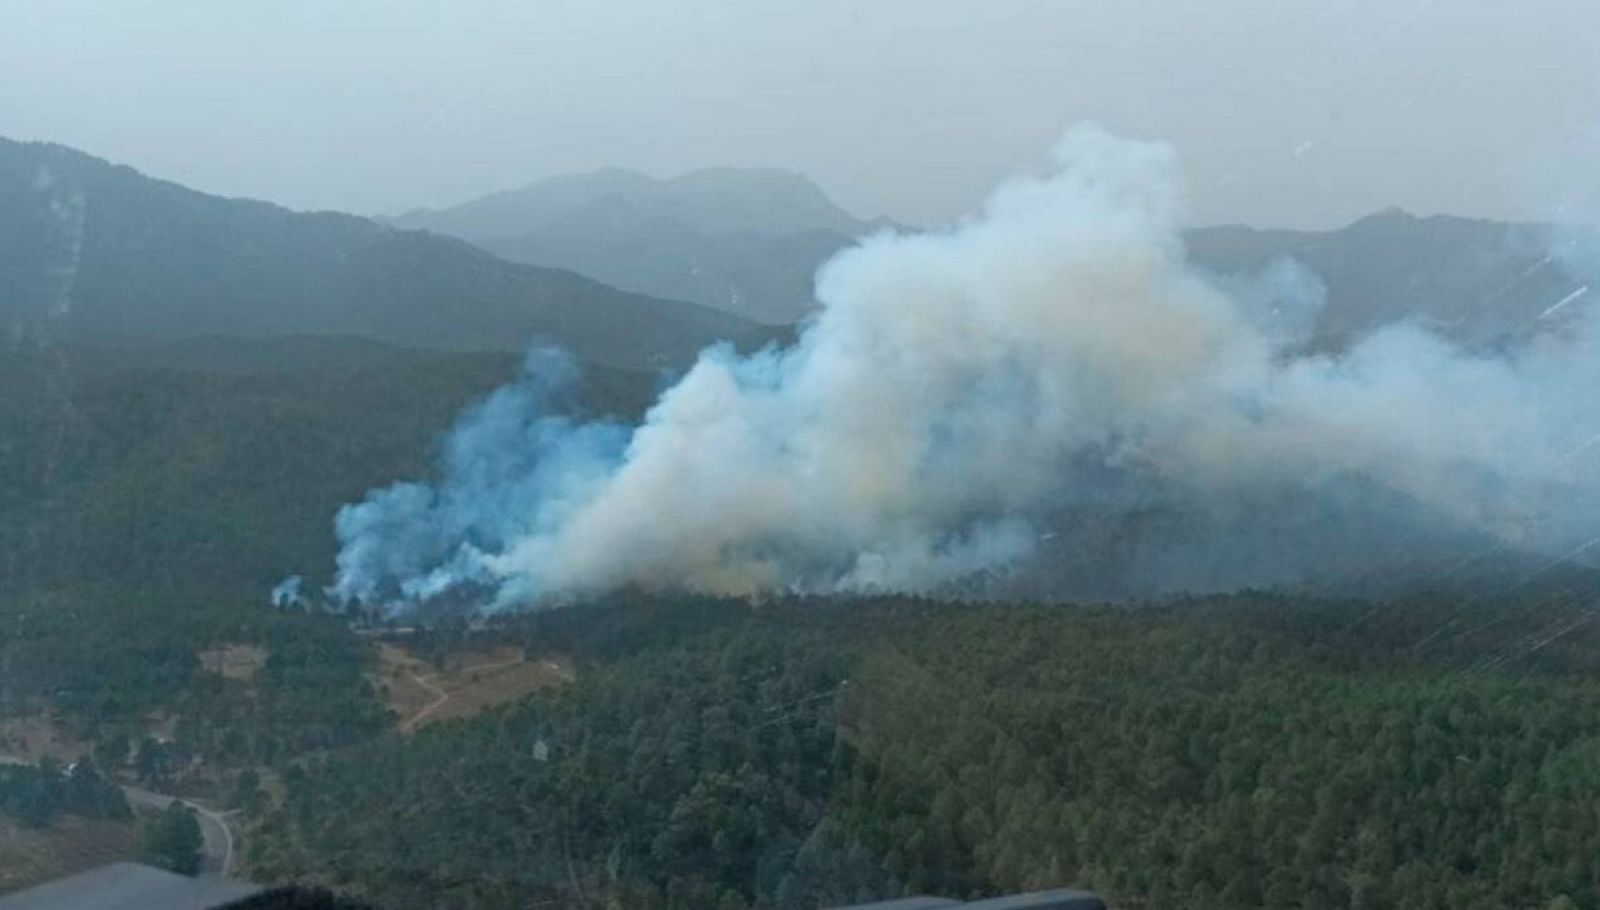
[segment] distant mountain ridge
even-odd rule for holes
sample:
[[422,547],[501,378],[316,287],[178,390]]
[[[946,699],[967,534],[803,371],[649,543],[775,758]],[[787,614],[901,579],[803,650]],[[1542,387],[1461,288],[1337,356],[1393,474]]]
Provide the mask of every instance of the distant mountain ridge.
[[[665,180],[617,169],[555,179],[444,210],[414,212],[386,224],[334,212],[293,212],[268,203],[209,196],[61,146],[0,140],[0,332],[43,331],[74,341],[153,341],[200,336],[351,335],[404,346],[462,350],[516,350],[543,336],[587,359],[623,367],[656,369],[681,364],[719,338],[751,346],[783,335],[758,323],[789,324],[813,309],[815,269],[856,237],[887,224],[854,218],[805,177],[783,171],[715,168]],[[1410,318],[1473,347],[1503,344],[1561,324],[1577,312],[1600,255],[1596,231],[1387,210],[1330,231],[1271,230],[1233,225],[1193,229],[1184,235],[1193,263],[1220,276],[1251,276],[1285,259],[1299,263],[1326,287],[1326,303],[1315,316],[1311,345],[1335,350],[1380,324]]]
[[814,306],[812,283],[816,267],[855,238],[886,222],[866,222],[841,209],[808,177],[778,169],[710,168],[664,180],[620,168],[552,178],[519,189],[492,194],[450,208],[413,211],[388,221],[397,226],[450,234],[514,261],[573,270],[629,290],[691,301],[772,325],[796,321]]
[[693,231],[713,235],[749,232],[769,236],[820,231],[848,234],[866,227],[866,223],[837,206],[814,182],[799,173],[767,168],[712,167],[669,178],[658,178],[627,169],[611,168],[551,178],[517,189],[494,193],[443,209],[418,209],[389,220],[393,224],[452,233],[465,231],[502,236],[555,228],[586,233],[607,233],[638,223],[671,222]]
[[[783,171],[711,169],[665,180],[613,169],[555,178],[444,209],[413,211],[390,223],[454,235],[507,258],[545,266],[567,268],[632,291],[689,300],[770,324],[795,321],[814,308],[814,275],[824,262],[859,236],[892,223],[864,221],[845,213],[808,179]],[[1456,341],[1474,345],[1493,344],[1538,328],[1541,313],[1584,286],[1551,251],[1574,238],[1595,246],[1593,231],[1564,237],[1551,225],[1506,223],[1444,215],[1420,217],[1392,208],[1330,231],[1292,231],[1229,225],[1196,228],[1184,234],[1193,263],[1215,274],[1244,279],[1288,258],[1318,277],[1328,294],[1312,328],[1315,346],[1336,349],[1378,325],[1405,318],[1418,320]]]
[[44,332],[73,341],[151,341],[208,335],[255,336],[341,334],[418,347],[464,350],[519,350],[535,337],[552,338],[587,359],[618,366],[656,368],[683,363],[714,341],[760,342],[771,332],[715,309],[620,291],[574,273],[507,262],[453,238],[398,229],[350,215],[324,212],[298,213],[268,203],[209,196],[61,146],[0,140],[0,326],[11,332]]
[[1556,325],[1572,313],[1552,309],[1586,294],[1587,257],[1600,250],[1600,234],[1591,229],[1532,223],[1510,223],[1445,215],[1419,217],[1399,209],[1387,209],[1331,231],[1266,230],[1232,224],[1190,230],[1185,237],[1192,262],[1218,274],[1256,274],[1276,261],[1289,259],[1315,274],[1326,287],[1326,300],[1314,323],[1314,345],[1337,349],[1377,326],[1403,319],[1414,320],[1459,343],[1477,347],[1507,343]]

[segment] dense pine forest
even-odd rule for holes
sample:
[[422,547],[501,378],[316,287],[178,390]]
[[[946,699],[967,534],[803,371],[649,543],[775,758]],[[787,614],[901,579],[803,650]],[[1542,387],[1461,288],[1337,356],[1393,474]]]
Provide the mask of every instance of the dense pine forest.
[[0,764],[0,816],[13,818],[30,827],[46,827],[59,815],[68,814],[91,819],[128,819],[133,814],[120,789],[110,782],[89,762],[80,762],[64,768],[54,761],[46,760],[38,764]]
[[[911,893],[982,895],[1057,884],[1097,888],[1118,907],[1557,907],[1600,903],[1600,822],[1593,811],[1600,726],[1590,577],[1536,564],[1467,559],[1450,586],[1369,602],[1334,602],[1292,592],[1169,600],[1138,606],[954,604],[884,597],[731,601],[625,592],[602,601],[477,624],[446,622],[403,639],[406,651],[437,667],[464,651],[500,648],[571,662],[576,682],[403,736],[374,674],[378,640],[351,629],[350,617],[267,609],[264,590],[289,570],[327,565],[330,512],[374,484],[423,473],[451,416],[514,368],[510,356],[413,353],[351,340],[301,339],[262,346],[211,340],[156,350],[8,349],[0,359],[6,387],[27,391],[0,401],[0,670],[4,718],[47,717],[93,756],[72,775],[49,763],[4,772],[4,816],[43,827],[62,814],[126,818],[110,777],[237,808],[241,873],[267,884],[302,883],[387,907],[822,907]],[[650,376],[593,369],[585,403],[594,412],[635,414],[649,397]],[[203,655],[223,646],[258,648],[262,664],[247,681],[208,669]],[[149,856],[193,852],[151,820],[141,832]]]
[[0,5],[0,57],[7,80],[0,137],[0,909],[69,900],[149,905],[167,894],[249,894],[233,910],[888,910],[1083,889],[1124,910],[1600,910],[1600,138],[1600,2],[1285,4],[1262,10],[1195,3],[596,3],[158,4],[67,2]]
[[[221,338],[127,347],[0,346],[0,640],[0,718],[48,709],[80,737],[135,750],[152,710],[180,718],[174,748],[230,763],[261,762],[374,735],[386,721],[363,676],[370,650],[350,635],[344,619],[270,610],[265,597],[273,584],[292,571],[326,569],[334,546],[331,515],[341,505],[396,477],[423,475],[454,414],[515,371],[516,355],[422,352],[359,339],[302,337],[250,342]],[[635,413],[649,393],[651,376],[591,366],[586,404],[601,413]],[[253,691],[202,669],[199,651],[222,643],[260,645],[271,655]]]
[[1592,809],[1600,784],[1600,700],[1584,579],[1539,578],[1489,601],[1446,590],[1379,605],[1257,593],[1136,607],[952,606],[888,598],[737,603],[635,596],[517,619],[481,632],[578,659],[578,682],[479,717],[293,764],[282,804],[264,812],[249,842],[248,863],[261,878],[310,880],[396,907],[821,907],[909,893],[979,895],[1066,884],[1098,889],[1120,908],[1591,907],[1600,896],[1600,818]]

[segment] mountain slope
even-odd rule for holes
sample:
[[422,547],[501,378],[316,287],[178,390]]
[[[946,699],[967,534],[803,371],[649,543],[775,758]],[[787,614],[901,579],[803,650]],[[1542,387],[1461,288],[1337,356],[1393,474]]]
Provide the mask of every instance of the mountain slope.
[[[460,411],[515,372],[517,354],[407,350],[362,339],[325,337],[198,338],[147,346],[0,345],[0,629],[0,739],[7,719],[47,705],[82,735],[141,735],[144,713],[158,705],[185,718],[180,738],[211,760],[270,760],[284,748],[323,747],[374,733],[372,711],[382,708],[361,675],[360,647],[341,619],[268,610],[266,592],[289,572],[305,572],[312,588],[326,580],[335,548],[332,514],[374,486],[427,475],[444,433]],[[237,702],[204,674],[195,654],[212,643],[256,642],[280,625],[290,648],[304,653],[303,663],[275,644],[273,656],[287,661],[266,673],[278,695]],[[583,413],[637,420],[657,379],[650,372],[588,367],[577,404]]]
[[418,209],[392,220],[399,226],[421,227],[446,233],[509,236],[524,232],[566,229],[594,235],[641,223],[670,222],[693,231],[712,235],[748,232],[772,237],[819,230],[845,234],[861,229],[865,224],[836,206],[821,189],[803,175],[772,169],[723,167],[700,170],[666,180],[619,168],[551,178],[519,189],[492,194],[441,210]]
[[[293,570],[319,571],[333,552],[331,517],[337,507],[394,478],[424,476],[441,435],[464,406],[492,389],[516,369],[516,354],[493,352],[443,352],[396,348],[355,338],[203,338],[150,346],[36,349],[0,347],[0,591],[12,584],[51,588],[98,582],[126,586],[159,578],[195,590],[256,589]],[[590,412],[636,418],[648,401],[654,377],[643,372],[589,366],[585,371],[582,400]]]
[[[812,307],[815,269],[853,239],[878,225],[849,217],[805,178],[781,172],[716,169],[664,181],[620,169],[558,178],[440,210],[417,210],[394,220],[394,224],[454,235],[512,260],[573,270],[634,291],[694,301],[764,322],[794,321]],[[1505,223],[1448,216],[1418,217],[1392,209],[1330,231],[1266,230],[1234,225],[1199,228],[1185,234],[1193,261],[1201,267],[1226,276],[1256,273],[1280,259],[1292,259],[1319,277],[1329,293],[1313,329],[1317,345],[1336,348],[1380,324],[1415,317],[1456,340],[1475,345],[1499,343],[1523,333],[1550,307],[1582,286],[1551,252],[1575,236],[1551,225]]]
[[210,335],[349,334],[403,345],[450,349],[520,349],[534,336],[550,336],[588,360],[629,367],[658,367],[682,362],[706,344],[721,339],[751,341],[765,338],[764,331],[736,318],[704,307],[626,293],[574,274],[506,262],[457,240],[395,229],[346,214],[293,212],[265,203],[214,197],[151,178],[64,147],[0,141],[0,326],[87,341],[161,340]]
[[1512,612],[1515,633],[1563,628],[1580,607],[1527,591],[1510,602],[1478,603],[1464,619],[1447,596],[1373,605],[1254,593],[1135,608],[928,605],[895,598],[788,599],[754,608],[693,598],[630,597],[536,614],[486,630],[485,638],[576,660],[576,683],[467,721],[337,751],[286,785],[284,803],[263,813],[244,851],[255,880],[329,880],[388,907],[819,908],[918,893],[971,897],[1076,884],[1102,893],[1113,907],[1212,910],[1268,908],[1595,906],[1600,820],[1588,808],[1600,783],[1600,700],[1593,624],[1542,649],[1506,640],[1506,627],[1418,651],[1417,640],[1455,617],[1466,627]]
[[1318,346],[1338,347],[1373,327],[1402,318],[1416,318],[1456,341],[1472,345],[1498,344],[1531,332],[1549,309],[1583,286],[1554,254],[1561,247],[1595,243],[1594,235],[1547,225],[1506,223],[1449,216],[1418,217],[1390,209],[1359,220],[1343,228],[1326,232],[1263,230],[1240,226],[1217,226],[1190,231],[1186,238],[1192,260],[1201,266],[1222,273],[1256,272],[1277,259],[1291,258],[1317,275],[1327,287],[1327,299],[1314,328]]
[[391,221],[394,225],[454,235],[510,259],[543,266],[568,268],[633,291],[695,301],[762,322],[779,323],[798,320],[813,304],[812,279],[817,266],[852,239],[874,227],[837,207],[817,186],[803,176],[776,170],[715,168],[663,180],[618,168],[555,178],[517,190],[490,195],[446,209],[413,211]]

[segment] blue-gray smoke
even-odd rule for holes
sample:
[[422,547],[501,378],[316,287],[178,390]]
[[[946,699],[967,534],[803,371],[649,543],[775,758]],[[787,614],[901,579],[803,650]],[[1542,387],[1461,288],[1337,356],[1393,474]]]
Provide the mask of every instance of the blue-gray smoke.
[[1138,562],[1171,586],[1271,581],[1393,551],[1399,527],[1559,555],[1600,533],[1600,335],[1586,317],[1509,354],[1466,353],[1414,324],[1390,325],[1335,356],[1298,353],[1322,295],[1317,279],[1286,261],[1251,279],[1219,279],[1191,268],[1180,237],[1181,187],[1170,149],[1077,128],[1059,145],[1057,173],[1002,186],[978,217],[946,231],[868,236],[821,269],[817,289],[822,309],[791,348],[742,356],[725,347],[710,348],[634,428],[562,417],[558,392],[575,377],[570,360],[535,351],[522,377],[464,415],[450,436],[438,479],[377,489],[335,519],[341,545],[332,599],[399,611],[442,596],[500,609],[631,585],[717,591],[939,590],[1007,567],[1111,553],[1131,520],[1162,527]]
[[493,564],[512,547],[557,530],[620,464],[629,429],[611,422],[578,422],[558,411],[569,404],[579,374],[574,360],[563,352],[541,347],[528,354],[519,380],[497,391],[462,415],[445,443],[439,480],[435,484],[400,483],[370,492],[362,502],[342,507],[334,521],[341,545],[333,594],[338,601],[368,604],[417,602],[465,587],[493,593],[506,583]]
[[273,606],[283,608],[306,605],[306,599],[304,593],[304,578],[299,575],[290,575],[273,587],[269,595],[269,599]]

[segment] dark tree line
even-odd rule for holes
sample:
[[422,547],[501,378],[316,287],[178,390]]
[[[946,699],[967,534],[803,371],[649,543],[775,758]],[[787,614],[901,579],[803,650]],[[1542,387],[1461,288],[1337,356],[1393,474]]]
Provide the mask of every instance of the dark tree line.
[[[309,572],[312,590],[325,580],[335,551],[332,514],[376,485],[426,476],[441,436],[463,406],[515,373],[515,354],[421,352],[350,339],[206,339],[152,348],[58,347],[8,339],[0,344],[0,718],[49,710],[83,739],[140,738],[144,719],[155,709],[184,720],[175,745],[180,761],[196,756],[226,764],[265,764],[371,737],[387,726],[379,698],[364,681],[370,651],[336,618],[270,610],[265,600],[270,587],[290,572]],[[635,412],[649,398],[650,376],[593,367],[582,404],[595,412]],[[251,687],[203,671],[196,654],[220,642],[262,646],[273,656]]]
[[82,761],[66,767],[48,757],[37,764],[0,764],[0,812],[30,827],[46,827],[60,814],[92,819],[129,819],[133,816],[120,788],[99,772],[92,762]]
[[142,817],[139,826],[139,855],[143,861],[183,875],[195,875],[201,870],[203,835],[194,810],[178,800],[171,800],[163,810]]
[[1117,907],[1457,908],[1595,906],[1600,888],[1600,684],[1582,604],[1545,591],[1517,603],[1501,600],[1462,613],[1457,595],[1423,594],[1381,608],[1263,595],[1202,599],[1149,608],[943,607],[896,599],[782,602],[753,608],[704,600],[629,598],[520,619],[495,633],[580,654],[578,683],[470,721],[438,725],[407,741],[383,740],[315,762],[291,778],[287,800],[265,818],[249,859],[267,877],[313,876],[392,906],[587,906],[804,908],[914,893],[974,896],[1070,883],[1103,891]]

